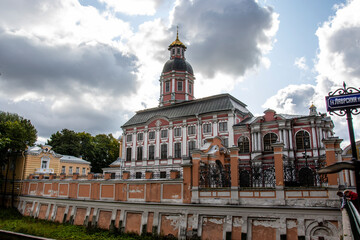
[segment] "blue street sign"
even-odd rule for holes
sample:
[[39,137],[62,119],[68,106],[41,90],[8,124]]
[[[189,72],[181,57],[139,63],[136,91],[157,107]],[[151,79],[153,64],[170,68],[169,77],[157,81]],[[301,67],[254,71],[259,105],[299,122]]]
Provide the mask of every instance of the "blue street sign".
[[326,96],[326,99],[327,111],[332,111],[344,109],[349,108],[359,108],[360,106],[360,93],[356,93],[352,94],[341,95],[331,96]]

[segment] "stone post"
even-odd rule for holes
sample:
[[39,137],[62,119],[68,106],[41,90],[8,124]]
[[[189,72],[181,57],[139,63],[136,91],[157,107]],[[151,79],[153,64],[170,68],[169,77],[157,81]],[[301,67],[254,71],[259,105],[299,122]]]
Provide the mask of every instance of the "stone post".
[[279,142],[272,144],[272,146],[274,149],[274,163],[276,180],[276,184],[277,188],[279,186],[283,187],[284,185],[284,175],[283,156],[283,150],[284,144]]
[[192,198],[191,202],[194,203],[198,203],[199,201],[199,182],[200,166],[201,154],[201,150],[193,150],[192,159]]
[[230,153],[231,181],[231,202],[233,203],[237,203],[239,198],[239,191],[238,193],[239,185],[239,165],[238,154],[239,148],[237,147],[232,147],[228,149],[230,149]]
[[192,188],[191,182],[192,176],[191,166],[192,166],[190,158],[183,160],[183,166],[182,164],[183,170],[183,203],[191,203],[191,186]]
[[[340,144],[342,141],[342,139],[340,139],[337,137],[331,137],[327,139],[325,139],[322,141],[325,146],[326,156],[326,166],[332,165],[333,164],[337,162],[337,152],[341,151],[340,150]],[[327,175],[328,179],[328,186],[330,186],[337,187],[338,183],[338,174],[329,174]]]

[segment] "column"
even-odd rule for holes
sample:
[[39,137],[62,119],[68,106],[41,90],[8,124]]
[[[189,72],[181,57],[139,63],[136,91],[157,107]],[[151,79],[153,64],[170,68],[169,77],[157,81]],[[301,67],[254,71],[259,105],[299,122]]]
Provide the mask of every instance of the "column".
[[145,131],[144,129],[144,144],[143,155],[143,159],[147,159],[148,145],[148,130],[147,127]]
[[251,150],[252,152],[256,151],[255,140],[255,133],[251,133]]
[[182,126],[182,156],[186,156],[187,154],[187,137],[186,130],[187,126],[186,124],[186,120],[184,120]]
[[281,129],[279,129],[279,142],[283,142],[283,130]]
[[185,79],[185,100],[186,100],[190,99],[188,97],[188,79]]
[[212,135],[214,137],[218,135],[218,121],[216,120],[211,121],[212,123],[212,132],[213,130]]
[[199,150],[195,150],[193,151],[192,160],[192,183],[191,202],[194,203],[198,203],[199,201],[199,191],[198,193],[199,185],[199,176],[200,170],[199,172],[201,156],[201,151]]
[[169,151],[168,154],[168,158],[172,158],[174,157],[173,150],[173,128],[174,130],[172,123],[170,123],[170,125],[168,129],[168,137],[169,139],[168,144],[169,142],[168,151]]
[[126,136],[123,132],[122,137],[123,141],[122,142],[122,159],[126,159]]
[[318,148],[317,139],[316,133],[314,125],[312,125],[311,128],[312,137],[313,145],[313,149],[317,149]]
[[136,128],[134,128],[134,132],[132,134],[132,157],[131,159],[132,161],[136,159],[136,144],[137,146],[136,141]]
[[228,141],[229,147],[231,147],[235,145],[238,145],[234,143],[234,135],[233,126],[235,123],[235,119],[234,121],[235,115],[233,112],[232,114],[228,114],[228,127],[229,137]]
[[201,120],[202,119],[198,118],[197,125],[197,137],[198,139],[197,148],[200,148],[202,144],[202,129]]
[[288,129],[285,129],[284,132],[285,132],[284,136],[285,134],[284,143],[284,148],[287,149],[288,149],[288,145],[289,133]]
[[157,127],[155,131],[156,138],[155,145],[155,159],[159,159],[160,155],[159,156],[160,140],[160,128]]
[[258,147],[258,151],[262,151],[262,147],[261,136],[261,132],[259,132],[257,133]]

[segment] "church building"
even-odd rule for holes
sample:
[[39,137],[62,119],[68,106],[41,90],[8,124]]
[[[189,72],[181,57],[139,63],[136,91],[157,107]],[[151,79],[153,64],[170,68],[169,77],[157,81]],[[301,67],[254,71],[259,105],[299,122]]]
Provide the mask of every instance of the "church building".
[[[308,115],[299,115],[279,114],[270,109],[266,110],[263,116],[255,116],[247,109],[247,105],[229,94],[221,94],[198,99],[194,97],[195,78],[192,66],[186,61],[185,52],[187,48],[179,39],[178,34],[176,40],[169,45],[170,59],[165,63],[160,78],[160,98],[158,107],[143,110],[139,111],[122,126],[123,132],[122,158],[111,164],[110,168],[105,168],[104,171],[111,172],[121,175],[125,172],[129,174],[130,179],[144,179],[147,172],[151,172],[151,178],[169,178],[171,171],[177,171],[182,177],[183,171],[182,164],[192,157],[192,152],[196,149],[201,149],[208,140],[218,136],[225,148],[238,147],[238,153],[240,186],[248,187],[275,186],[274,155],[272,144],[278,142],[283,143],[283,153],[285,160],[285,185],[298,185],[305,184],[306,179],[301,174],[312,174],[315,180],[311,183],[306,184],[316,185],[320,184],[320,180],[315,178],[316,170],[322,166],[325,160],[325,149],[322,140],[333,135],[333,124],[330,118],[323,114],[317,113],[316,107],[312,104]],[[226,166],[219,166],[222,170],[226,171]]]

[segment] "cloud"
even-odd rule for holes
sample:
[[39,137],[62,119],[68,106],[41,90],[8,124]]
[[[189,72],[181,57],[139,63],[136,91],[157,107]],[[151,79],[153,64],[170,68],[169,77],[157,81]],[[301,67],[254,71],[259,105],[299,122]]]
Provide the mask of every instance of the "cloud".
[[312,99],[315,93],[315,87],[309,84],[303,84],[301,85],[290,85],[285,88],[279,90],[276,95],[273,96],[266,100],[262,107],[266,108],[270,108],[274,110],[279,113],[296,114],[309,114],[305,111],[310,107]]
[[[343,82],[346,82],[348,87],[360,88],[360,46],[359,42],[360,36],[360,20],[359,16],[360,8],[360,1],[349,1],[345,4],[337,6],[335,15],[321,25],[316,32],[319,42],[319,47],[315,64],[315,70],[317,74],[315,85],[291,85],[278,91],[276,95],[269,98],[262,107],[271,107],[280,112],[299,113],[305,114],[300,109],[307,109],[311,100],[318,107],[318,111],[326,112],[325,98],[330,92],[343,87]],[[335,124],[335,135],[344,138],[343,147],[349,144],[349,138],[347,126],[346,117],[339,117],[333,114],[332,118]],[[353,115],[353,119],[355,128],[355,138],[359,140],[360,136],[360,132],[358,128],[360,125],[360,119],[359,115]],[[299,66],[303,66],[301,57],[297,62]]]
[[189,50],[188,57],[196,68],[194,70],[207,77],[212,78],[218,73],[228,74],[236,77],[244,75],[246,71],[257,67],[262,61],[264,54],[271,50],[278,27],[278,15],[269,7],[264,7],[252,0],[236,1],[238,0],[224,1],[209,0],[185,1],[178,1],[172,13],[172,25],[180,25],[180,35],[185,36],[181,40],[188,43]]
[[113,9],[116,13],[117,12],[129,15],[154,15],[158,6],[164,1],[162,0],[98,0],[102,3],[106,4],[107,8]]
[[[2,111],[16,112],[32,121],[42,139],[63,128],[73,129],[77,131],[86,131],[93,134],[117,132],[128,113],[126,109],[126,99],[135,94],[139,83],[137,78],[138,68],[138,58],[127,50],[126,42],[131,35],[127,24],[111,15],[99,13],[95,8],[82,6],[77,2],[64,0],[60,2],[36,1],[5,1],[0,2],[0,106]],[[110,31],[109,27],[114,28]]]
[[304,57],[299,57],[301,58],[296,58],[294,64],[297,67],[302,70],[307,70],[308,68],[307,64],[306,63],[306,58]]

